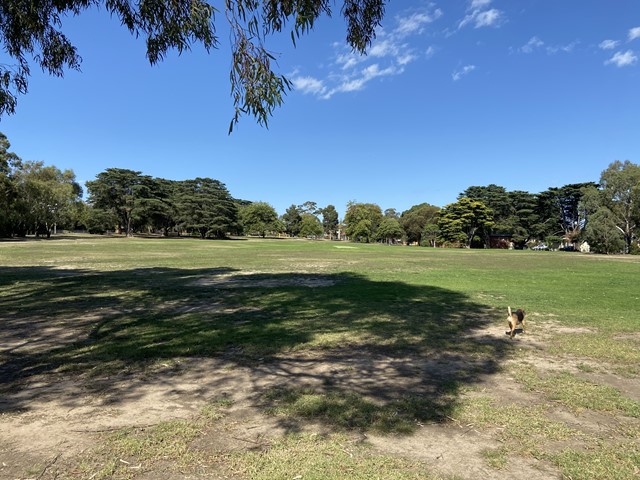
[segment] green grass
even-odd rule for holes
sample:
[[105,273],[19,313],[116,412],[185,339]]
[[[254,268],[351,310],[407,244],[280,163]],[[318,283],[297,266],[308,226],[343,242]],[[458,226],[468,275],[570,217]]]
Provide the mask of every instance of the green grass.
[[[95,478],[130,478],[143,472],[131,467],[166,462],[192,473],[179,459],[231,468],[244,478],[431,478],[421,465],[376,454],[348,440],[350,431],[410,435],[418,422],[446,422],[452,419],[496,432],[498,440],[520,444],[524,455],[551,460],[569,478],[624,478],[637,458],[637,449],[617,450],[612,442],[594,446],[586,440],[591,460],[579,448],[550,449],[550,443],[583,437],[565,425],[549,419],[547,408],[497,404],[487,399],[465,400],[460,393],[487,375],[496,374],[518,351],[518,342],[476,331],[481,328],[505,329],[506,307],[523,308],[529,313],[528,324],[534,338],[537,328],[551,334],[546,355],[578,357],[578,369],[587,373],[593,364],[631,376],[638,375],[638,329],[640,257],[601,257],[558,252],[470,251],[299,241],[267,240],[202,241],[194,239],[136,239],[71,236],[53,240],[0,242],[0,337],[9,347],[0,351],[2,381],[0,394],[9,393],[39,375],[71,374],[88,381],[118,372],[144,373],[183,358],[218,357],[252,368],[286,354],[350,356],[355,352],[398,358],[428,359],[451,368],[443,378],[423,371],[421,381],[430,391],[372,392],[367,397],[336,385],[313,389],[275,387],[262,397],[267,413],[280,417],[321,423],[334,432],[328,436],[289,435],[271,442],[264,451],[234,453],[211,459],[192,446],[221,417],[223,404],[206,408],[197,419],[164,423],[146,430],[124,429],[102,439],[103,450],[85,464]],[[521,363],[513,376],[532,393],[576,414],[586,410],[639,418],[639,404],[609,386],[587,382],[565,371],[545,376]],[[485,460],[495,468],[508,468],[508,448],[485,450]],[[22,412],[34,398],[14,394],[2,406],[5,412]],[[553,327],[588,327],[591,333],[554,334]],[[599,470],[598,462],[609,463],[617,470]]]
[[204,455],[192,446],[193,442],[211,428],[225,416],[225,410],[233,403],[225,399],[208,403],[195,419],[167,421],[147,427],[124,428],[103,434],[101,443],[80,460],[73,472],[83,478],[101,479],[123,479],[132,478],[139,474],[147,472],[160,462],[171,464],[171,469],[187,471],[194,470],[193,466],[206,462]]
[[581,379],[570,373],[565,371],[543,375],[537,372],[533,366],[527,365],[513,372],[516,380],[528,389],[542,394],[551,401],[557,402],[578,413],[584,410],[589,410],[619,414],[634,418],[640,418],[640,401],[633,400],[623,395],[616,389],[610,386],[598,384]]
[[376,454],[364,445],[355,442],[347,436],[336,434],[328,436],[294,434],[285,437],[264,451],[238,454],[231,456],[230,461],[236,471],[240,471],[245,477],[254,480],[295,479],[316,480],[341,480],[346,478],[364,480],[434,480],[438,477],[428,472],[424,465],[394,457]]
[[553,338],[551,348],[549,348],[549,353],[554,354],[569,354],[575,356],[589,358],[626,368],[632,371],[637,370],[638,365],[640,365],[640,337],[637,339],[625,339],[617,338],[599,333],[582,333],[578,334],[563,335]]
[[576,480],[625,480],[636,478],[640,475],[640,447],[637,441],[623,442],[610,445],[600,445],[595,448],[583,450],[568,449],[556,454],[549,455],[549,459],[560,468],[565,478]]
[[[401,399],[379,404],[365,398],[361,395],[351,392],[318,392],[308,389],[272,389],[266,392],[263,399],[269,406],[266,410],[268,414],[284,417],[290,417],[321,421],[332,426],[338,430],[372,431],[385,434],[406,434],[414,432],[420,422],[443,421],[454,404],[453,391],[448,393],[441,392],[434,398],[423,396],[407,396]],[[451,386],[455,385],[452,381]]]
[[503,469],[516,457],[529,456],[539,458],[551,442],[581,438],[581,433],[561,422],[548,419],[548,406],[538,405],[529,405],[525,406],[513,403],[507,403],[488,397],[480,396],[468,398],[460,402],[452,413],[452,418],[461,425],[466,425],[475,429],[490,429],[496,431],[496,436],[502,446],[498,448],[487,448],[482,453],[488,465],[497,469]]
[[[56,324],[60,329],[78,331],[73,341],[16,358],[12,369],[19,378],[36,372],[73,370],[78,373],[95,373],[144,365],[146,361],[179,357],[218,355],[232,348],[248,359],[286,352],[348,345],[402,350],[430,350],[448,348],[467,354],[478,351],[478,346],[457,339],[460,333],[492,317],[492,306],[475,300],[470,293],[441,286],[430,277],[430,270],[441,254],[419,249],[403,249],[364,245],[351,249],[339,249],[330,242],[239,241],[211,242],[188,239],[154,240],[92,238],[83,240],[0,244],[3,260],[0,294],[10,333],[30,329],[34,335]],[[486,350],[486,356],[502,353]]]

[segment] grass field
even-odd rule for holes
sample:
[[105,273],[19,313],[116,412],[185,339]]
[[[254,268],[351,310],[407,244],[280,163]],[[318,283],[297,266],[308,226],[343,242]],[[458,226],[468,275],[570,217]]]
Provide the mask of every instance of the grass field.
[[[640,409],[638,381],[640,374],[640,257],[611,257],[558,252],[453,250],[293,240],[253,240],[137,239],[69,236],[48,241],[0,241],[0,466],[13,478],[350,478],[496,478],[632,478],[640,473]],[[424,438],[458,438],[453,450],[466,448],[471,459],[466,467],[454,458],[435,462]],[[506,335],[506,307],[525,308],[530,331],[511,340]],[[25,426],[43,427],[36,413],[57,426],[59,436],[41,444],[42,451],[61,451],[57,457],[27,446],[38,436]],[[147,416],[157,406],[159,413],[143,428],[124,414],[134,403]],[[262,436],[234,442],[251,421]],[[89,424],[79,449],[70,424]],[[172,400],[192,413],[163,413]],[[184,395],[173,392],[184,381]]]

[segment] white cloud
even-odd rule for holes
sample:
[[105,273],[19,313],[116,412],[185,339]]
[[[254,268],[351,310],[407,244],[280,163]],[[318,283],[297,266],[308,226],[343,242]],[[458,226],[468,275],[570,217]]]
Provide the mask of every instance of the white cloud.
[[532,36],[526,44],[519,48],[518,51],[525,54],[529,54],[544,47],[544,51],[551,55],[558,53],[571,53],[579,43],[579,41],[574,41],[568,44],[564,45],[548,45],[537,36]]
[[628,41],[630,41],[640,38],[640,27],[634,27],[636,28],[631,28],[628,33]]
[[496,9],[492,9],[490,10],[481,12],[476,16],[475,21],[475,28],[485,27],[495,25],[501,20],[502,13]]
[[[335,62],[340,65],[343,70],[346,70],[354,67],[360,63],[366,60],[366,56],[360,55],[355,53],[349,50],[348,52],[340,54],[336,57]],[[339,47],[343,47],[343,45],[339,45]]]
[[355,80],[346,81],[341,84],[335,89],[334,89],[327,94],[326,98],[330,98],[334,93],[339,92],[350,92],[357,91],[361,90],[366,82],[365,78],[353,79]]
[[481,9],[489,5],[492,1],[493,0],[471,0],[469,8],[469,10],[474,10]]
[[369,66],[362,71],[364,77],[367,81],[373,78],[394,74],[398,72],[397,68],[392,67],[388,67],[384,69],[380,69],[378,64],[374,64]]
[[426,49],[425,54],[427,58],[431,58],[436,52],[436,48],[432,46],[430,46]]
[[549,45],[546,49],[548,54],[554,54],[560,52],[567,53],[571,53],[574,49],[579,43],[577,40],[566,45],[550,46]]
[[441,9],[437,9],[432,13],[424,12],[417,12],[405,17],[396,17],[398,25],[394,30],[394,33],[399,36],[404,36],[416,33],[422,33],[423,29],[425,25],[431,23],[441,17],[443,13]]
[[296,90],[300,90],[302,93],[309,94],[322,94],[326,91],[326,87],[324,86],[323,81],[309,76],[303,77],[298,76],[291,79],[293,85]]
[[458,23],[458,30],[470,24],[474,24],[474,28],[479,28],[492,26],[497,27],[504,21],[504,13],[496,8],[486,9],[491,4],[491,0],[470,0],[467,10],[469,13]]
[[323,92],[320,96],[324,99],[329,99],[337,93],[344,93],[358,91],[363,89],[367,83],[376,78],[393,75],[397,75],[403,73],[404,69],[393,66],[381,69],[378,64],[373,64],[364,68],[351,77],[343,77],[340,83],[335,87],[330,90]]
[[368,51],[368,55],[375,57],[384,57],[390,55],[396,55],[400,47],[393,39],[389,38],[382,41],[375,42]]
[[521,52],[526,53],[531,53],[536,49],[543,46],[544,42],[538,37],[534,36],[524,45],[519,49]]
[[430,3],[426,8],[414,9],[394,18],[395,23],[386,30],[381,28],[376,32],[377,36],[364,56],[352,51],[346,46],[337,42],[332,44],[334,51],[333,59],[323,68],[322,76],[306,76],[294,71],[292,82],[299,93],[314,95],[322,99],[329,99],[339,93],[355,92],[366,88],[368,83],[381,77],[401,75],[407,66],[421,58],[427,58],[436,51],[432,46],[425,50],[417,41],[425,32],[428,26],[442,16],[443,12]]
[[476,69],[476,65],[467,65],[463,67],[462,68],[462,69],[454,71],[452,75],[453,82],[454,81],[458,81],[463,77],[467,75]]
[[407,53],[405,54],[397,57],[396,60],[397,64],[401,66],[407,65],[409,63],[415,60],[417,57],[411,53]]
[[599,44],[599,48],[605,50],[613,49],[617,47],[619,43],[619,41],[607,39],[603,41]]
[[609,60],[605,61],[605,65],[614,64],[618,67],[630,66],[635,64],[638,60],[638,58],[632,50],[628,50],[624,53],[620,51],[615,53]]

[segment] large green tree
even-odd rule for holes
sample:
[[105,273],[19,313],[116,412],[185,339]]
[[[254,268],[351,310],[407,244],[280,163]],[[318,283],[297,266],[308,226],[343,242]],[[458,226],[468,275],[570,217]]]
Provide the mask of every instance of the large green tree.
[[300,229],[300,224],[302,219],[301,215],[301,211],[299,207],[293,204],[287,208],[284,214],[282,215],[281,220],[283,223],[285,228],[285,232],[290,236],[294,237],[299,235]]
[[363,242],[369,242],[376,238],[377,229],[383,218],[382,210],[377,204],[352,202],[347,203],[347,209],[344,220],[346,227],[346,234],[352,241]]
[[299,234],[303,237],[312,237],[314,238],[322,235],[323,231],[322,225],[320,221],[317,216],[310,213],[304,213],[301,220],[300,225],[300,230]]
[[[537,199],[536,195],[525,191],[517,190],[507,193],[512,211],[512,215],[502,222],[505,229],[504,233],[511,234],[513,242],[517,248],[523,248],[528,242],[537,237],[540,230],[544,230],[540,227],[540,218],[536,210],[537,204]],[[499,231],[499,226],[493,229]]]
[[592,252],[611,254],[624,252],[625,246],[625,238],[617,226],[616,217],[608,208],[603,206],[593,213],[585,230],[585,238],[589,244]]
[[21,167],[21,160],[16,153],[9,152],[10,147],[10,143],[8,139],[4,134],[0,132],[0,236],[12,236],[15,232],[18,219],[16,214],[17,188],[15,181],[15,174]]
[[241,207],[239,211],[240,221],[245,234],[256,234],[265,237],[270,232],[278,233],[281,224],[278,220],[278,215],[274,208],[269,204],[265,202],[255,202]]
[[440,211],[438,219],[438,225],[441,237],[444,241],[462,244],[468,248],[470,248],[475,236],[481,231],[490,229],[494,224],[491,209],[479,201],[466,198],[461,198],[457,202],[447,205]]
[[164,236],[168,236],[170,230],[174,229],[178,222],[177,200],[180,194],[179,188],[182,184],[182,182],[168,180],[160,178],[145,177],[144,180],[148,188],[146,197],[141,199],[139,212],[135,221],[141,226],[147,226],[150,230],[155,231],[161,230]]
[[625,162],[615,161],[609,165],[607,169],[602,172],[600,180],[604,204],[614,216],[616,228],[623,234],[625,244],[625,254],[629,252],[634,241],[637,237],[640,224],[640,166],[627,160]]
[[469,187],[458,196],[458,199],[465,198],[480,201],[492,211],[493,218],[495,223],[494,230],[499,233],[510,233],[511,227],[510,220],[514,214],[513,207],[509,194],[504,187],[493,184],[486,186],[473,186]]
[[376,238],[380,241],[389,244],[395,243],[396,240],[401,239],[404,233],[399,221],[395,218],[387,216],[385,216],[380,223],[376,233]]
[[238,206],[223,183],[210,178],[198,178],[179,182],[175,185],[172,200],[174,205],[177,224],[181,229],[191,233],[197,233],[203,239],[208,237],[217,238],[224,238],[228,233],[237,229],[238,219]]
[[406,237],[407,243],[408,244],[415,242],[420,246],[425,226],[428,224],[436,222],[436,217],[440,208],[426,203],[421,204],[412,206],[412,207],[401,214],[399,221]]
[[429,223],[425,225],[422,235],[421,246],[427,246],[436,247],[438,238],[439,238],[441,233],[436,223]]
[[335,236],[339,226],[339,216],[335,206],[330,204],[326,207],[320,210],[322,217],[322,224],[324,232],[328,235],[330,239],[333,239]]
[[16,177],[18,199],[16,207],[28,230],[38,235],[43,234],[49,238],[58,224],[70,223],[74,202],[82,195],[82,190],[75,180],[75,174],[70,170],[61,171],[56,166],[45,166],[43,162],[30,162],[24,162]]
[[128,237],[133,234],[133,221],[138,210],[142,208],[144,204],[143,199],[148,196],[148,185],[140,172],[127,169],[110,168],[97,175],[95,180],[86,182],[89,195],[88,202],[95,208],[111,212],[118,220],[118,232],[125,232]]
[[569,184],[562,187],[553,187],[538,195],[536,212],[539,216],[538,234],[540,237],[559,236],[566,242],[571,243],[577,242],[586,223],[585,212],[580,207],[582,198],[586,189],[598,186],[593,182],[584,182],[586,183]]
[[[61,29],[63,17],[81,15],[85,10],[102,5],[108,14],[122,24],[132,35],[146,38],[147,58],[152,65],[162,60],[169,51],[175,49],[180,53],[190,50],[194,44],[202,44],[207,51],[220,46],[215,23],[217,18],[227,19],[230,27],[231,59],[231,95],[235,108],[230,130],[243,113],[253,115],[260,124],[266,124],[274,109],[283,103],[283,97],[290,88],[290,83],[285,77],[274,72],[275,58],[266,46],[268,36],[286,30],[290,30],[292,41],[313,28],[319,17],[331,14],[332,0],[226,0],[215,6],[207,0],[104,0],[41,0],[37,1],[0,0],[0,41],[9,60],[4,60],[0,65],[0,115],[15,112],[17,95],[27,93],[31,64],[35,63],[51,75],[62,76],[66,69],[80,70],[81,55]],[[345,0],[340,11],[347,21],[347,43],[355,50],[363,54],[370,44],[383,17],[386,0]]]

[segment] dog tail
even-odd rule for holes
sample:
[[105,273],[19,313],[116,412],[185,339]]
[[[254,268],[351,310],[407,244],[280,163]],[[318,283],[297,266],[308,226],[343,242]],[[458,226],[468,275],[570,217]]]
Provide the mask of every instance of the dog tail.
[[508,306],[508,315],[511,316],[512,316],[512,312],[510,306]]

